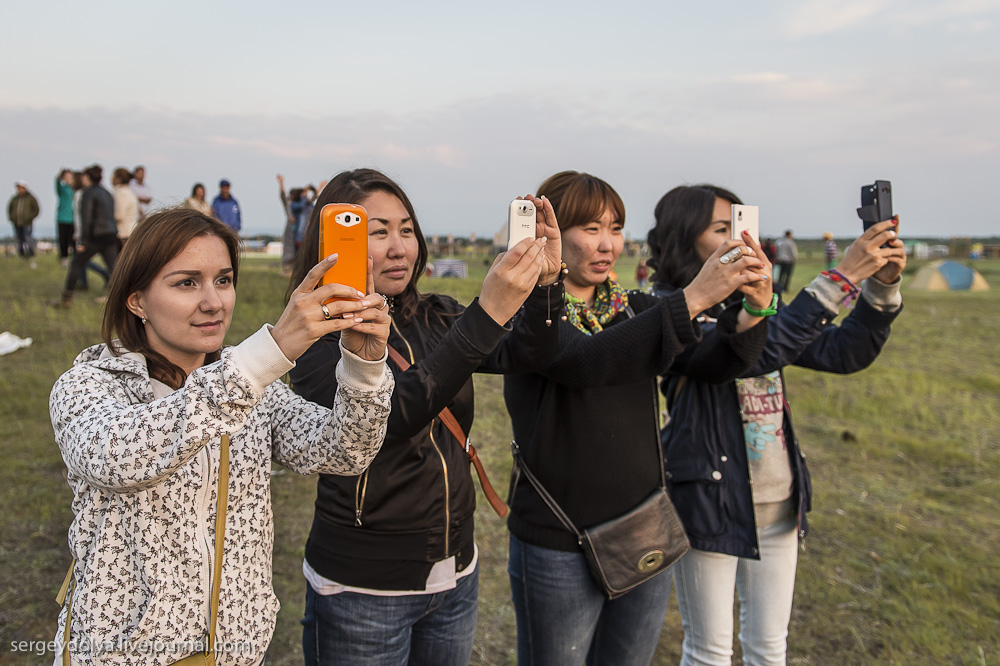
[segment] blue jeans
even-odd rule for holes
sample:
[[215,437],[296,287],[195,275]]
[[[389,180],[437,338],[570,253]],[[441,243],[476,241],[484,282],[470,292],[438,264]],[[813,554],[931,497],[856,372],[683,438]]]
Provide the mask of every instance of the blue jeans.
[[29,224],[22,226],[15,226],[17,249],[19,256],[29,258],[34,256],[34,242],[32,237],[33,229],[33,224]]
[[621,597],[609,601],[594,582],[582,553],[558,551],[526,543],[510,535],[508,570],[517,624],[518,666],[578,666],[584,662],[589,666],[647,666],[653,658],[663,624],[671,590],[670,571],[663,572]]
[[355,666],[467,666],[471,658],[477,620],[478,566],[474,572],[460,579],[454,589],[439,593],[386,597],[347,592],[331,595],[319,595],[307,584],[305,616],[303,620],[303,649],[306,666],[328,666],[336,664]]

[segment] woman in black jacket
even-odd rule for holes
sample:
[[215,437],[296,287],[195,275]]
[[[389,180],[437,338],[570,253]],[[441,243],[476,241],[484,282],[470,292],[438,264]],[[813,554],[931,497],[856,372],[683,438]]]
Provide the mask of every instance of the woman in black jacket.
[[[315,263],[318,255],[318,225],[323,205],[334,202],[361,204],[368,212],[369,253],[373,260],[376,291],[388,297],[392,316],[389,344],[413,366],[405,372],[390,362],[396,380],[385,444],[370,468],[357,478],[320,475],[314,521],[306,547],[303,569],[308,582],[303,644],[307,664],[464,665],[470,661],[476,622],[478,578],[476,545],[473,536],[475,497],[466,448],[444,425],[438,413],[448,406],[466,434],[472,429],[474,407],[472,373],[520,371],[543,363],[556,353],[556,327],[546,325],[561,300],[559,234],[550,203],[536,199],[539,219],[535,240],[525,240],[496,260],[485,279],[480,297],[466,308],[443,294],[420,294],[416,285],[426,266],[427,247],[408,197],[396,183],[376,170],[361,169],[338,174],[324,189],[312,214],[291,285]],[[294,391],[324,406],[332,402],[337,385],[334,371],[340,352],[336,335],[326,336],[313,345],[290,374]]]
[[[835,269],[824,271],[787,306],[772,303],[766,344],[758,360],[735,381],[709,383],[692,371],[693,354],[682,354],[662,385],[671,418],[661,433],[671,496],[687,531],[693,549],[673,569],[685,635],[681,665],[730,665],[732,656],[734,588],[739,591],[742,655],[747,665],[785,664],[787,630],[791,611],[798,541],[806,535],[811,488],[804,458],[792,429],[782,370],[788,364],[842,374],[864,369],[875,360],[889,334],[890,325],[900,311],[899,276],[907,262],[902,242],[894,236],[895,219],[873,226],[851,245]],[[655,293],[667,293],[690,282],[704,258],[730,237],[731,205],[742,203],[732,192],[710,185],[680,186],[667,193],[655,207],[656,225],[648,234]],[[740,294],[734,293],[699,317],[711,322],[726,305],[740,304]],[[857,301],[839,328],[832,323],[843,305]]]
[[[730,381],[750,367],[760,352],[768,326],[736,306],[720,315],[720,325],[703,339],[698,325],[691,321],[696,314],[739,287],[760,307],[771,301],[768,263],[749,254],[743,241],[729,241],[709,258],[693,283],[660,298],[624,289],[608,277],[623,249],[624,204],[609,184],[588,174],[569,171],[550,176],[538,189],[552,201],[562,232],[563,257],[569,269],[565,279],[565,321],[559,322],[559,355],[530,373],[505,375],[504,389],[522,469],[527,468],[580,531],[615,518],[644,502],[661,484],[656,376],[667,371],[685,346],[693,347],[694,365],[707,381]],[[509,573],[516,614],[519,663],[545,666],[614,664],[618,666],[649,664],[658,641],[670,592],[670,577],[661,573],[610,601],[590,574],[576,537],[559,520],[524,474],[515,472],[512,484]]]
[[100,253],[106,262],[108,271],[113,270],[118,254],[118,229],[115,217],[114,199],[111,193],[101,185],[102,168],[95,164],[84,170],[84,186],[80,206],[81,225],[75,253],[68,272],[64,288],[60,300],[54,303],[55,307],[69,308],[71,306],[75,287],[83,276],[89,261],[94,255]]

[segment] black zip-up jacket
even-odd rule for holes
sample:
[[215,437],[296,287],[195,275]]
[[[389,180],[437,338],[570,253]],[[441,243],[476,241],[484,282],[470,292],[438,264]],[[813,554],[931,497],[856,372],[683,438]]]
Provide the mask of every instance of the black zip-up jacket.
[[[447,405],[468,436],[474,417],[473,373],[519,371],[546,364],[557,352],[557,327],[544,324],[547,317],[557,321],[562,301],[562,286],[533,289],[520,313],[506,326],[497,325],[475,300],[467,309],[448,296],[433,294],[426,296],[429,319],[419,311],[406,326],[393,323],[388,343],[413,364],[405,373],[389,361],[396,381],[384,445],[369,469],[359,477],[320,475],[314,518],[305,553],[306,561],[321,576],[345,585],[386,590],[421,590],[434,563],[455,555],[459,572],[473,560],[475,492],[467,454],[437,415]],[[318,341],[300,358],[291,373],[292,388],[303,397],[323,405],[331,406],[336,387],[335,368],[339,358],[339,334],[330,334]]]
[[112,237],[117,238],[117,225],[114,215],[114,202],[112,194],[100,185],[93,185],[82,191],[80,206],[81,224],[80,234],[82,243],[86,244]]
[[[684,524],[693,548],[753,559],[760,559],[748,459],[737,390],[734,381],[719,383],[701,376],[685,354],[681,356],[662,385],[672,417],[661,433],[670,495]],[[833,325],[836,315],[803,289],[789,305],[780,305],[778,314],[769,318],[768,338],[759,359],[741,377],[757,377],[791,365],[840,374],[852,373],[868,367],[879,354],[890,333],[890,326],[902,309],[885,313],[870,305],[862,296],[840,326]],[[789,405],[785,400],[783,429],[793,477],[793,497],[797,507],[799,539],[804,539],[808,530],[806,514],[811,508],[812,486],[805,458],[793,429]],[[678,380],[682,375],[688,377],[678,392]],[[671,288],[657,283],[656,290]],[[787,398],[787,383],[781,375]]]
[[[739,334],[735,332],[738,308],[730,308],[720,319],[720,324],[702,337],[699,325],[691,321],[683,291],[677,290],[661,298],[638,292],[629,292],[629,304],[636,314],[619,313],[601,332],[588,336],[566,322],[561,322],[559,353],[552,362],[531,373],[504,376],[505,399],[524,462],[580,530],[620,516],[640,503],[660,485],[659,427],[655,377],[668,371],[686,346],[691,350],[692,363],[719,382],[735,379],[755,362],[766,340],[767,321]],[[508,527],[521,541],[568,553],[580,550],[575,536],[564,527],[526,479],[515,476]]]

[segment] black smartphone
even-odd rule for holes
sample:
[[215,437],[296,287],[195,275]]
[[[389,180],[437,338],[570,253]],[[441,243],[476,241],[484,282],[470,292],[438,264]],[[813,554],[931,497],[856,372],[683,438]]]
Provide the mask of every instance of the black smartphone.
[[873,184],[861,186],[861,206],[857,210],[858,215],[861,219],[865,230],[877,223],[888,220],[893,217],[891,185],[890,181],[884,180],[876,180]]

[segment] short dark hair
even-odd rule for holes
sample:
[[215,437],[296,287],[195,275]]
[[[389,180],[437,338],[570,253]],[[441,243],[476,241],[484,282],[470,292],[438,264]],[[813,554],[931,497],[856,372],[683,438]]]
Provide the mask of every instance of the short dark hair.
[[194,197],[198,188],[203,188],[201,189],[205,190],[205,185],[199,182],[193,185],[191,192],[191,196]]
[[[128,299],[131,294],[148,288],[159,271],[185,248],[194,238],[208,236],[219,237],[227,247],[233,269],[232,277],[233,285],[237,284],[242,246],[240,236],[224,223],[188,208],[172,208],[152,214],[133,232],[114,265],[109,281],[102,325],[102,336],[109,350],[118,355],[127,351],[141,353],[146,359],[150,375],[175,389],[180,388],[186,379],[185,371],[151,348],[141,319],[128,308]],[[206,357],[206,362],[217,360],[220,354],[216,352]],[[113,343],[117,337],[119,344]]]
[[91,181],[93,185],[97,185],[101,182],[103,175],[103,169],[98,163],[84,169],[84,172]]
[[615,213],[618,223],[624,225],[625,219],[625,208],[621,197],[606,181],[586,173],[568,170],[557,173],[546,179],[538,188],[538,196],[544,195],[551,203],[555,211],[560,230],[590,223],[600,217],[607,207]]
[[710,184],[700,184],[689,186],[678,186],[666,193],[657,204],[654,211],[655,224],[646,237],[651,256],[646,264],[654,269],[653,282],[676,288],[682,288],[688,285],[698,273],[704,263],[698,255],[695,244],[697,239],[711,223],[716,198],[720,198],[735,204],[742,204],[741,200],[729,190]]

